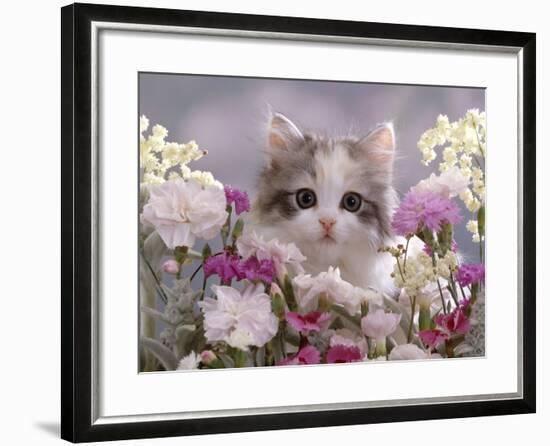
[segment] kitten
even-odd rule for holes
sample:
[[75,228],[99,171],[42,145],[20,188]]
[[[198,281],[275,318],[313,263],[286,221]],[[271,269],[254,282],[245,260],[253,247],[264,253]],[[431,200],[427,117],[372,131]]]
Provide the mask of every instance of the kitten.
[[339,267],[343,278],[356,286],[373,288],[390,293],[394,291],[390,275],[393,269],[393,261],[389,253],[378,253],[378,248],[394,243],[391,228],[391,216],[398,199],[392,184],[392,177],[395,147],[395,136],[391,123],[382,124],[363,137],[355,136],[331,138],[308,132],[303,132],[284,115],[277,113],[270,117],[267,133],[267,162],[261,173],[251,215],[255,223],[254,229],[268,238],[276,238],[282,241],[295,243],[307,258],[304,267],[307,273],[315,274],[327,270],[329,266]]

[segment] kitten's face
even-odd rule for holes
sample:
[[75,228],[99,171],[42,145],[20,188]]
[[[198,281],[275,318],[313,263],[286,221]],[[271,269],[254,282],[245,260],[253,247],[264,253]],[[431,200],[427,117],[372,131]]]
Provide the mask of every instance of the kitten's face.
[[374,249],[380,246],[385,236],[390,234],[390,217],[395,200],[391,180],[394,145],[394,137],[391,125],[380,126],[363,138],[349,137],[332,139],[311,134],[304,134],[284,116],[277,114],[272,117],[268,132],[268,161],[260,178],[259,191],[255,206],[262,223],[277,226],[277,232],[284,233],[288,240],[297,243],[302,250],[319,255],[337,254],[347,247],[367,243]]

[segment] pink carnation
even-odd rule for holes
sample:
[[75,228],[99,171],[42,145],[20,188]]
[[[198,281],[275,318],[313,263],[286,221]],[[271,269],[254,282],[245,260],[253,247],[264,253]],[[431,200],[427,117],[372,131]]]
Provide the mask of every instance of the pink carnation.
[[320,353],[314,346],[308,345],[299,350],[297,354],[286,358],[280,361],[277,365],[301,365],[320,364]]
[[360,361],[361,359],[361,352],[357,346],[348,346],[339,344],[330,348],[327,353],[327,363],[344,363]]
[[418,334],[421,340],[424,344],[430,348],[435,348],[449,338],[448,334],[438,329],[430,329],[426,330],[421,330]]
[[433,231],[439,231],[442,224],[446,223],[457,224],[461,219],[459,208],[448,198],[436,193],[429,191],[409,191],[405,196],[400,205],[393,215],[392,223],[392,227],[397,234],[405,236],[409,234],[414,234],[426,227]]
[[246,212],[250,210],[250,204],[249,199],[247,193],[239,190],[228,185],[225,185],[224,188],[226,199],[228,205],[235,204],[235,210],[237,215],[241,214],[242,212]]
[[465,315],[462,307],[456,307],[451,313],[445,314],[439,314],[435,319],[436,324],[443,328],[447,333],[452,334],[454,333],[463,334],[467,333],[470,329],[471,325],[469,320]]
[[322,313],[319,311],[312,311],[311,313],[303,314],[299,314],[289,310],[286,314],[286,319],[290,326],[300,332],[305,333],[312,331],[320,331],[326,329],[330,318],[330,313]]
[[204,263],[204,273],[207,278],[216,273],[222,280],[222,284],[230,284],[232,279],[235,278],[239,279],[241,276],[241,267],[238,255],[228,255],[225,251],[223,254],[209,257]]
[[272,282],[275,274],[275,267],[273,261],[269,259],[263,259],[260,261],[256,256],[252,256],[240,264],[241,266],[240,270],[241,274],[240,279],[245,278],[252,281],[256,281],[258,280],[268,284]]
[[485,269],[483,264],[464,264],[459,267],[456,276],[457,280],[462,287],[470,285],[474,283],[479,283],[484,282],[485,278]]

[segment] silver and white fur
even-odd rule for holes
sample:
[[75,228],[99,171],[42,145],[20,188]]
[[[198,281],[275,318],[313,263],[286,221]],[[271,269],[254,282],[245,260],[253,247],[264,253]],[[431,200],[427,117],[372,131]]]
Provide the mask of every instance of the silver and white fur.
[[[259,178],[258,191],[253,203],[251,216],[253,229],[267,238],[276,238],[283,242],[296,244],[308,260],[303,265],[307,273],[315,274],[327,270],[329,266],[339,267],[343,278],[354,285],[365,288],[371,287],[390,294],[395,290],[390,275],[393,270],[393,259],[389,254],[377,252],[380,247],[395,244],[391,229],[391,216],[398,199],[392,183],[395,148],[395,137],[392,123],[384,123],[363,136],[328,137],[301,130],[285,116],[276,112],[270,116],[267,131],[266,146],[267,160]],[[346,203],[360,203],[359,207],[351,212],[344,202],[347,197]],[[303,190],[310,191],[306,199],[308,207],[303,207]],[[298,193],[302,194],[302,201],[298,201]],[[313,206],[311,199],[312,194],[315,198]]]

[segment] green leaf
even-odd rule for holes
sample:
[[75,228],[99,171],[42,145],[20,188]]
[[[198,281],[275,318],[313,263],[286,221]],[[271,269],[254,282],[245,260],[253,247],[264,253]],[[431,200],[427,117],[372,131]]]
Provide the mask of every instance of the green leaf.
[[425,308],[421,306],[419,312],[419,330],[423,330],[430,329],[432,320],[431,319],[431,315],[430,308]]
[[157,231],[153,231],[145,240],[143,246],[143,253],[146,259],[149,263],[155,272],[160,271],[160,262],[163,256],[167,254],[168,250],[162,239]]
[[207,243],[206,243],[203,248],[202,251],[202,259],[205,260],[211,256],[212,252],[210,245]]
[[286,274],[284,278],[284,283],[282,288],[285,295],[286,301],[288,306],[291,311],[296,311],[297,309],[297,304],[292,284],[291,280],[288,274]]
[[194,338],[196,327],[193,325],[180,325],[175,331],[176,342],[174,346],[175,352],[177,357],[180,358],[188,354],[192,349],[192,343]]
[[223,363],[225,369],[226,368],[234,368],[235,366],[235,364],[233,360],[228,354],[222,353],[218,355],[218,356]]
[[453,227],[451,223],[446,223],[442,225],[442,226],[438,234],[439,249],[441,255],[445,255],[451,248],[452,243],[453,239]]
[[140,341],[142,346],[152,353],[161,363],[167,371],[171,371],[176,370],[177,366],[177,359],[173,352],[167,347],[158,341],[154,339],[146,337],[142,337]]
[[285,306],[286,308],[285,302],[282,296],[278,293],[276,293],[272,298],[271,302],[272,312],[280,319],[284,319],[285,313]]
[[338,316],[334,318],[334,319],[330,325],[330,329],[334,329],[335,330],[344,328],[344,325],[340,317]]
[[478,211],[477,215],[478,227],[478,232],[480,236],[481,237],[485,235],[485,206],[481,206]]
[[264,366],[266,365],[265,361],[266,357],[266,350],[265,346],[261,346],[263,347],[258,348],[256,352],[255,359],[255,365],[258,367]]
[[174,252],[175,259],[178,263],[182,264],[186,261],[189,248],[185,246],[179,246],[175,247]]
[[206,365],[207,368],[216,369],[221,368],[225,368],[225,365],[223,361],[217,358],[209,363],[210,364]]
[[241,236],[243,231],[244,225],[244,221],[240,218],[238,218],[234,225],[232,233],[232,238],[233,244],[235,244],[237,239]]
[[[386,294],[382,294],[383,300],[384,305],[394,313],[401,314],[401,318],[398,329],[392,335],[399,344],[407,342],[407,338],[408,330],[410,323],[410,311],[402,311],[401,307],[396,301]],[[415,328],[413,326],[413,333],[415,332]]]

